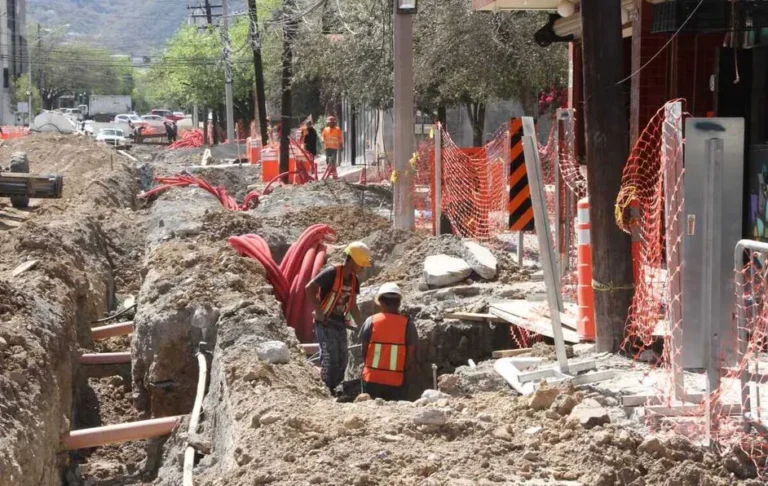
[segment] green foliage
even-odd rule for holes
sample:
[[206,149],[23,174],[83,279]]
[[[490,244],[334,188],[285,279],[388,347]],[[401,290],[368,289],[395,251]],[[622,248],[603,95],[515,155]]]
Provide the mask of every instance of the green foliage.
[[[488,13],[472,11],[471,0],[419,0],[419,12],[414,19],[414,66],[417,100],[420,107],[432,111],[439,105],[451,106],[462,103],[485,103],[494,99],[518,98],[535,107],[537,92],[553,85],[561,86],[565,83],[567,68],[565,45],[558,45],[544,49],[533,43],[533,33],[546,22],[546,15],[523,12]],[[353,102],[385,108],[391,106],[393,97],[392,4],[391,0],[341,0],[325,4],[324,8],[305,24],[298,46],[297,77],[302,78],[321,78],[323,82],[323,97],[337,102],[344,95]]]
[[[14,106],[19,102],[28,102],[29,78],[27,74],[25,74],[13,80],[11,94],[12,102]],[[39,90],[34,85],[32,88],[32,113],[38,114],[42,108],[42,99]]]
[[129,58],[112,56],[109,51],[79,43],[66,43],[58,39],[44,37],[39,41],[33,40],[32,55],[33,82],[38,88],[45,107],[50,109],[61,95],[81,93],[126,95],[131,94],[134,86],[133,69]]

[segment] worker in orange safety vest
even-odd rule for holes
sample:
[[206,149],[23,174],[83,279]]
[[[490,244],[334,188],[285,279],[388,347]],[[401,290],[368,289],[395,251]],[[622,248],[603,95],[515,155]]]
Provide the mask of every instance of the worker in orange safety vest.
[[360,288],[357,274],[371,266],[371,251],[363,242],[352,242],[345,249],[345,263],[328,266],[305,286],[307,300],[313,308],[316,336],[320,349],[321,377],[332,393],[343,382],[348,360],[348,347],[347,328],[358,330],[353,325],[359,325],[363,319],[357,304],[357,298]]
[[336,174],[336,166],[338,162],[338,155],[343,147],[343,137],[341,129],[336,124],[336,118],[330,115],[327,119],[327,125],[322,132],[322,136],[326,157],[326,162],[331,169],[331,174]]
[[366,320],[361,329],[362,358],[364,365],[362,372],[362,391],[374,398],[381,398],[387,400],[401,400],[405,398],[406,371],[410,368],[415,355],[415,349],[418,339],[418,334],[414,323],[406,316],[400,313],[402,291],[396,283],[384,283],[378,291],[374,301],[381,307],[381,312],[372,316]]

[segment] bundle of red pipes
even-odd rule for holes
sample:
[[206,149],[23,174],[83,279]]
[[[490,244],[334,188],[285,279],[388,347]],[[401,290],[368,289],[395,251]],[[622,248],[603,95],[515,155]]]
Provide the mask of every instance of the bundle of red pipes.
[[182,134],[180,139],[168,146],[168,149],[172,150],[184,148],[193,148],[202,147],[204,143],[203,135],[202,131],[198,129],[193,130],[189,131]]
[[309,281],[321,271],[326,255],[325,242],[331,241],[336,232],[328,225],[316,224],[307,228],[289,249],[279,266],[274,261],[266,241],[259,236],[251,234],[242,236],[233,236],[228,239],[230,245],[241,253],[259,261],[267,271],[267,279],[273,286],[276,298],[281,302],[285,318],[289,326],[295,329],[297,336],[302,343],[314,342],[313,329],[312,309],[306,299],[305,288]]
[[225,208],[234,211],[246,211],[250,209],[251,203],[254,199],[258,204],[259,193],[255,191],[247,194],[242,204],[238,204],[236,200],[229,195],[223,186],[215,187],[203,179],[189,174],[180,174],[170,177],[156,177],[155,181],[161,183],[161,185],[138,195],[139,198],[146,198],[163,192],[174,187],[186,187],[192,185],[199,187],[214,195]]

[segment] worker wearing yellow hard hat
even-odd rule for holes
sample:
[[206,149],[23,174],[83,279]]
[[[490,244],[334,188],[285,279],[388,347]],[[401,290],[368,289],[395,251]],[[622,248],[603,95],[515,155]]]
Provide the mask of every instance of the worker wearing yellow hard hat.
[[345,259],[344,264],[337,264],[326,267],[306,286],[307,301],[313,306],[316,336],[320,347],[321,377],[332,393],[343,382],[348,359],[348,343],[346,329],[362,323],[362,317],[357,304],[357,296],[360,289],[358,274],[366,268],[370,267],[372,258],[370,250],[364,242],[352,242],[344,249]]

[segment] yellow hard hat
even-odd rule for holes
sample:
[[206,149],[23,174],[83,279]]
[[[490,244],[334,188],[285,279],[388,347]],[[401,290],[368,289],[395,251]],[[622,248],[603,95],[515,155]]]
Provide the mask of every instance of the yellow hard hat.
[[345,254],[349,256],[355,263],[361,267],[366,268],[371,266],[371,254],[370,250],[366,244],[360,241],[356,241],[349,244],[345,249]]

